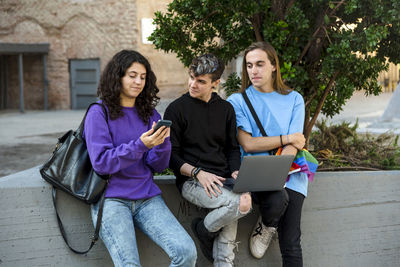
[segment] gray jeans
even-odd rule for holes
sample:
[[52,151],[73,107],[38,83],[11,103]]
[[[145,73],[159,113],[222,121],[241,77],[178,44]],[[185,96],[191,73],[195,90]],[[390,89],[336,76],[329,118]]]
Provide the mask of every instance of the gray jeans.
[[196,180],[190,179],[183,184],[182,195],[188,201],[200,207],[214,209],[208,213],[204,219],[205,227],[211,232],[215,232],[221,230],[219,236],[215,239],[213,247],[214,266],[222,267],[229,266],[233,266],[233,261],[235,256],[233,251],[236,246],[235,242],[237,230],[237,220],[240,218],[245,216],[250,211],[243,213],[239,211],[240,197],[241,195],[224,188],[220,188],[223,194],[218,194],[218,197],[209,198],[201,184]]

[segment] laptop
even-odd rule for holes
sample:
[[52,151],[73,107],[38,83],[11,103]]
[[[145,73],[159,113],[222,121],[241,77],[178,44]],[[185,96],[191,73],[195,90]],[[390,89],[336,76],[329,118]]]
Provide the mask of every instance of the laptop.
[[236,179],[232,190],[239,193],[244,192],[273,191],[282,190],[285,183],[293,161],[295,156],[291,155],[281,155],[277,156],[273,155],[266,155],[262,156],[244,156],[241,165],[237,179]]

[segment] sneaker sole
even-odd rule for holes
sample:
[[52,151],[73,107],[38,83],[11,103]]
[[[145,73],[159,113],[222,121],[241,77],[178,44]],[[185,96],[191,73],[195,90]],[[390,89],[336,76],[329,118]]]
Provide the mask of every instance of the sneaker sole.
[[276,233],[273,234],[273,237],[272,237],[270,242],[266,250],[263,255],[259,256],[256,256],[253,252],[251,248],[251,240],[253,233],[254,232],[252,232],[249,239],[249,251],[252,256],[256,259],[262,259],[266,253],[266,252],[271,245],[274,239],[275,239]]
[[252,250],[250,246],[250,241],[251,237],[249,240],[249,251],[252,256],[256,259],[258,259],[258,260],[263,258],[264,255],[260,256],[262,257],[256,256],[255,255]]
[[252,232],[250,233],[249,242],[249,247],[248,245],[249,253],[256,259],[262,259],[265,254],[265,253],[261,256],[256,256],[254,252],[253,254],[251,243],[251,240],[253,236],[253,234],[261,219],[261,215],[257,220],[256,224],[253,228]]

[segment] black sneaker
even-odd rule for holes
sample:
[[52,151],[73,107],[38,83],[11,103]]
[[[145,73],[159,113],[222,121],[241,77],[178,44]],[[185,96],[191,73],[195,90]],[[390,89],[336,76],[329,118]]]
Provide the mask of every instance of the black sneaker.
[[207,230],[204,225],[204,220],[200,218],[196,218],[192,221],[191,226],[192,230],[196,237],[198,238],[200,245],[201,250],[204,256],[205,256],[212,264],[214,260],[213,257],[213,243],[215,238],[218,234],[219,232],[214,233]]

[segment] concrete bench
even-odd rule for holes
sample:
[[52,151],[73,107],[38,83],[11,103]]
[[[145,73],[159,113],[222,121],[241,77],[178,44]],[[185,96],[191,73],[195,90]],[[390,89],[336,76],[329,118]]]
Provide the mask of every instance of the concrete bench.
[[[304,266],[400,266],[400,171],[384,171],[380,172],[341,172],[317,173],[315,180],[309,187],[309,196],[304,203],[302,222],[302,241]],[[51,198],[51,187],[40,177],[38,167],[0,178],[0,267],[17,266],[112,266],[112,262],[101,240],[87,255],[76,255],[67,248],[59,231]],[[89,237],[93,232],[88,206],[73,199],[61,192],[58,198],[61,216],[65,223],[67,232],[76,247],[84,249],[89,245]],[[257,261],[249,254],[248,238],[258,215],[256,209],[248,216],[240,220],[238,232],[239,250],[235,262],[237,266],[281,266],[281,261],[278,243],[275,239],[263,259]],[[204,215],[206,211],[197,208],[181,198],[174,184],[174,176],[154,178],[163,192],[163,196],[168,206],[191,235],[190,223],[193,218]],[[167,255],[138,230],[138,243],[142,266],[169,266],[169,261]],[[198,249],[198,266],[212,266],[203,257]]]

